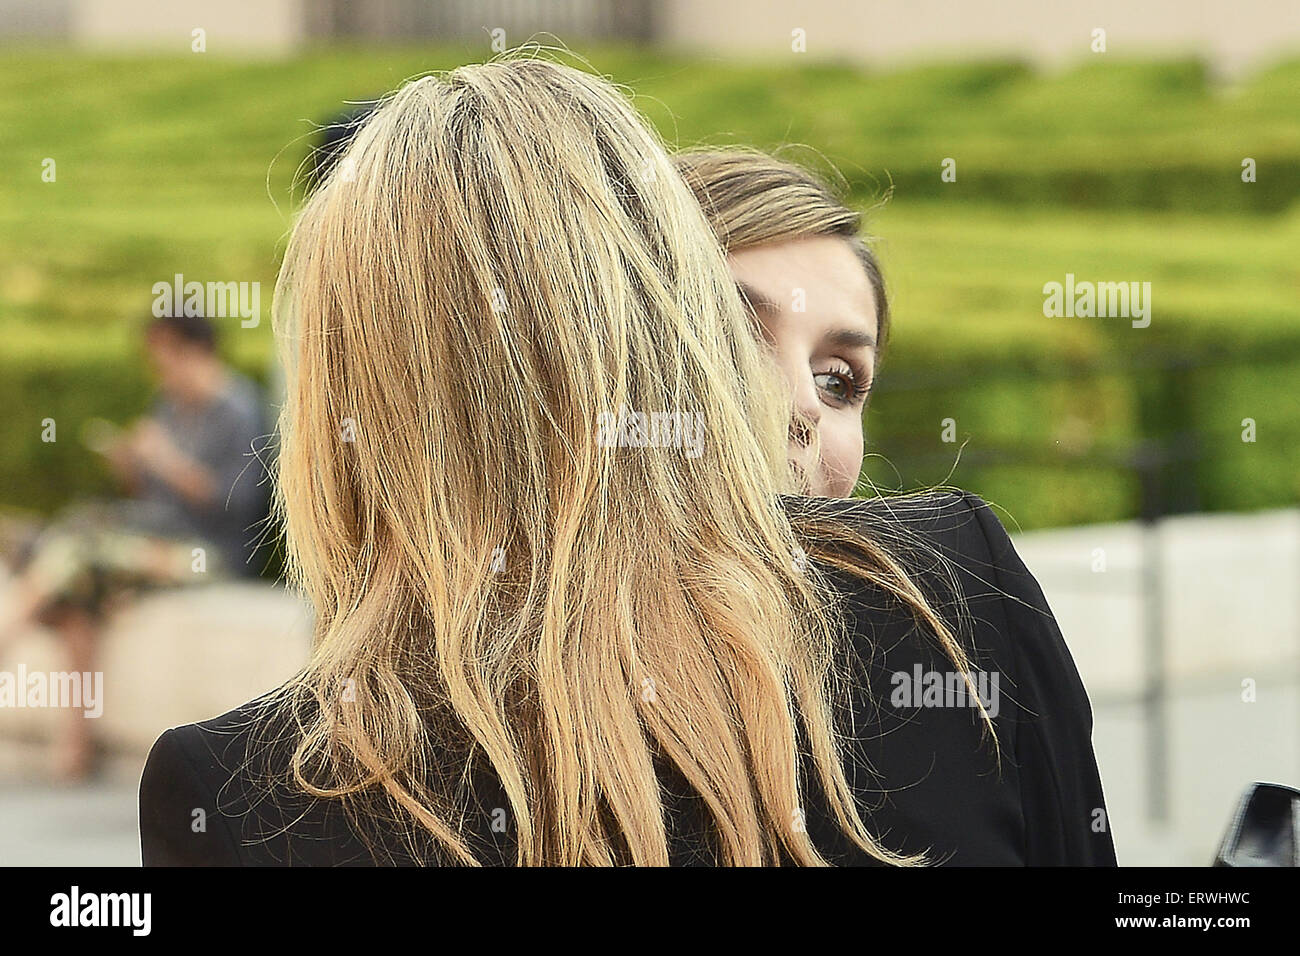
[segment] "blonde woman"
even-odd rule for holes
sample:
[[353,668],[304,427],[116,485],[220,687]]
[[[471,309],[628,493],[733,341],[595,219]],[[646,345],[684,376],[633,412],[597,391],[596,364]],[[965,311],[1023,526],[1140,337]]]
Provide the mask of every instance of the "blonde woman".
[[[287,375],[277,489],[294,577],[316,610],[315,653],[296,679],[229,714],[165,732],[148,756],[139,799],[145,864],[461,864],[578,865],[1114,862],[1109,836],[1089,832],[1101,795],[1088,741],[1087,700],[1037,590],[997,522],[976,499],[957,495],[888,507],[796,496],[786,458],[789,394],[758,340],[702,212],[660,145],[622,95],[603,80],[544,59],[512,57],[411,82],[383,103],[297,218],[275,304]],[[893,672],[915,666],[957,675],[971,702],[926,710],[892,706]],[[1006,718],[1019,710],[977,690],[994,654],[1004,659],[1017,701],[1049,702],[1050,726],[1035,736]],[[1026,806],[1024,791],[1052,796],[1049,807]]]
[[674,155],[674,163],[694,192],[727,253],[730,270],[792,390],[798,425],[791,430],[790,459],[806,477],[810,494],[849,498],[858,483],[864,452],[863,417],[889,330],[889,304],[879,262],[860,234],[862,216],[839,201],[823,181],[806,168],[748,147],[692,149]]

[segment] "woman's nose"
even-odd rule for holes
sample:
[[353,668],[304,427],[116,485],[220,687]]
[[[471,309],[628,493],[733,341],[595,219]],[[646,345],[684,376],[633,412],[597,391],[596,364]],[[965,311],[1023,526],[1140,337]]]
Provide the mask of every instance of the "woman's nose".
[[806,382],[801,382],[797,385],[793,410],[794,414],[790,427],[790,439],[800,446],[805,448],[811,441],[813,431],[818,427],[821,411],[821,406],[817,396],[815,383],[810,376]]

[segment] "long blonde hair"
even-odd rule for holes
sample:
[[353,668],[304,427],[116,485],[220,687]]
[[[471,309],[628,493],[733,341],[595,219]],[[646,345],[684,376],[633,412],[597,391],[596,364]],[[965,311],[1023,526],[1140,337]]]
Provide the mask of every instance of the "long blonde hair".
[[[656,138],[622,95],[602,79],[540,57],[513,55],[410,82],[383,103],[299,214],[277,283],[275,313],[287,378],[276,495],[287,534],[289,573],[317,612],[311,662],[277,696],[295,714],[294,786],[320,799],[340,800],[354,817],[390,818],[452,862],[480,863],[462,827],[469,813],[460,772],[485,759],[506,796],[520,864],[667,864],[670,843],[656,761],[669,761],[707,806],[720,864],[825,863],[802,824],[801,727],[830,812],[853,844],[886,863],[920,862],[879,847],[860,815],[845,776],[835,703],[848,691],[834,663],[846,637],[825,573],[799,554],[821,555],[813,536],[840,536],[823,560],[871,580],[948,638],[952,636],[902,569],[870,540],[856,546],[811,509],[800,537],[777,501],[791,486],[784,455],[791,401],[761,349],[702,212]],[[679,413],[702,438],[698,458],[669,443],[608,441],[608,414]]]

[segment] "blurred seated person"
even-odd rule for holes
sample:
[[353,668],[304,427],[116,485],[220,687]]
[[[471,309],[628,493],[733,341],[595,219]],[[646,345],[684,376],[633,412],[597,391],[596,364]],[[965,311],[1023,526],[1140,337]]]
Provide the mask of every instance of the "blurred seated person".
[[[254,558],[267,514],[268,492],[265,469],[256,452],[267,432],[257,386],[225,365],[217,353],[215,329],[206,317],[181,315],[156,318],[145,329],[147,357],[160,389],[152,410],[125,431],[100,420],[89,423],[82,434],[86,444],[106,458],[128,497],[76,503],[33,537],[16,557],[11,592],[0,605],[0,652],[34,622],[53,628],[62,638],[71,672],[92,673],[96,638],[109,610],[138,591],[232,577],[256,577],[262,568]],[[57,775],[68,780],[82,779],[91,771],[94,753],[90,727],[81,710],[73,709],[56,758]]]

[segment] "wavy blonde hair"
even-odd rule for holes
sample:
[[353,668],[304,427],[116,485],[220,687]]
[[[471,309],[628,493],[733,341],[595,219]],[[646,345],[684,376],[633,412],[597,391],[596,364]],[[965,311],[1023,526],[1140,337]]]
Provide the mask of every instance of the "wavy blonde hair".
[[[602,79],[535,55],[515,55],[412,81],[387,98],[298,216],[276,288],[275,316],[287,377],[276,498],[287,532],[289,573],[316,609],[314,652],[307,667],[280,692],[296,717],[292,780],[303,793],[342,802],[352,816],[397,820],[412,843],[432,839],[442,860],[481,863],[462,825],[472,811],[461,785],[474,759],[486,760],[507,798],[519,864],[667,864],[670,843],[656,761],[669,761],[704,802],[720,864],[825,863],[802,825],[801,730],[837,826],[864,852],[891,864],[922,862],[880,847],[866,827],[846,779],[835,713],[848,685],[834,662],[847,636],[827,577],[817,563],[791,560],[802,548],[879,585],[940,634],[960,667],[967,659],[913,582],[883,549],[808,508],[799,535],[777,500],[792,485],[784,457],[791,401],[757,340],[702,212],[658,141],[622,94]],[[671,447],[621,447],[600,439],[603,411],[691,414],[704,439],[698,459]]]

